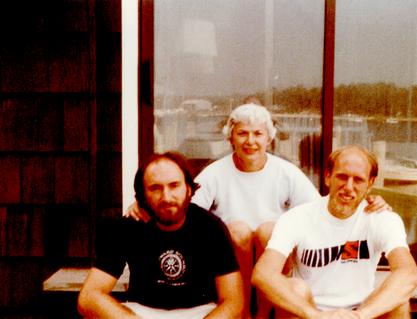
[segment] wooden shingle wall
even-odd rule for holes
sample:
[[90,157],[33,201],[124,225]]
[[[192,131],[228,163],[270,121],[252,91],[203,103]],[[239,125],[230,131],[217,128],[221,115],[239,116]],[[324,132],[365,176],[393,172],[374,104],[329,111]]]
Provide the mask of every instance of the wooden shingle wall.
[[63,265],[89,264],[94,254],[93,245],[96,219],[107,210],[118,211],[121,207],[121,104],[121,0],[59,0],[53,1],[5,0],[0,2],[0,280],[0,307],[19,307],[31,302],[41,291],[41,283],[49,274]]

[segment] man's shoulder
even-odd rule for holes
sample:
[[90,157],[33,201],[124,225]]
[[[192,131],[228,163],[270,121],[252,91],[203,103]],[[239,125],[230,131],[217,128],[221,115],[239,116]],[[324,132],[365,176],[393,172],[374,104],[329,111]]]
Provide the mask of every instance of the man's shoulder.
[[142,228],[146,228],[153,223],[149,222],[145,223],[146,222],[138,221],[134,220],[136,219],[123,217],[118,221],[118,226],[125,230]]
[[110,254],[117,256],[123,255],[133,248],[138,242],[142,242],[144,239],[148,238],[143,230],[147,227],[145,223],[136,221],[132,218],[116,217],[118,218],[109,218],[98,221],[96,232],[96,243],[98,254],[105,256]]
[[320,197],[320,198],[304,203],[298,205],[290,209],[281,216],[290,219],[294,218],[297,219],[304,215],[307,216],[312,216],[316,213],[320,213],[321,209],[323,205],[323,201],[325,201],[325,197]]
[[189,217],[192,221],[195,226],[200,226],[205,229],[209,227],[221,227],[225,226],[225,225],[221,219],[217,216],[211,212],[193,203],[190,203],[188,214]]
[[364,213],[365,216],[371,219],[376,223],[403,223],[403,221],[401,217],[398,213],[391,211],[385,210],[385,211],[374,213]]
[[[153,229],[155,229],[155,224],[152,220],[146,223],[141,221],[137,221],[132,218],[119,217],[121,218],[114,219],[105,223],[107,225],[102,229],[107,233],[106,237],[113,238],[116,236],[119,238],[125,238],[122,240],[129,240],[126,238],[138,238],[147,233]],[[111,236],[108,235],[111,234]]]
[[190,215],[194,220],[211,221],[216,223],[218,222],[222,222],[220,218],[209,211],[201,207],[196,204],[191,202],[188,209],[188,214],[192,214]]

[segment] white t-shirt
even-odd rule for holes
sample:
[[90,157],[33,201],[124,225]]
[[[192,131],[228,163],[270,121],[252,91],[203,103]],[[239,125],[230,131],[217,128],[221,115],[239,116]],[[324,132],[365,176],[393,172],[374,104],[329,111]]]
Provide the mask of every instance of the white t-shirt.
[[197,176],[195,181],[201,185],[193,197],[192,202],[212,212],[218,216],[226,223],[234,221],[244,221],[254,230],[261,224],[268,221],[276,221],[279,216],[290,208],[319,198],[319,194],[309,179],[303,174],[301,170],[291,163],[276,156],[267,153],[267,160],[263,169],[255,172],[244,172],[237,169],[233,161],[232,154],[226,156],[214,162],[208,166]]
[[360,304],[374,289],[375,273],[382,252],[389,254],[392,249],[399,247],[408,247],[403,223],[398,214],[386,211],[378,213],[367,214],[363,210],[367,204],[364,200],[352,216],[343,220],[337,218],[330,214],[327,208],[328,196],[319,200],[296,207],[279,218],[267,247],[288,256],[296,246],[297,256],[293,276],[301,278],[306,281],[312,290],[316,305],[321,309],[338,308],[353,308]]

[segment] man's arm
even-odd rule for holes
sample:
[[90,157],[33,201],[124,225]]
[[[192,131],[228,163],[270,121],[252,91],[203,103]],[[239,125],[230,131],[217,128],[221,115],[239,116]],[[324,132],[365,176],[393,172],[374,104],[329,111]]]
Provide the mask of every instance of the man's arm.
[[131,310],[124,306],[111,296],[111,292],[117,281],[116,278],[96,268],[92,268],[89,273],[80,292],[78,299],[78,311],[86,318],[104,318],[102,319],[111,318],[137,319],[141,317],[134,314]]
[[401,305],[409,301],[412,293],[417,286],[417,269],[413,258],[407,248],[399,247],[392,250],[387,257],[390,267],[391,273],[383,282],[360,306],[358,309],[362,313],[364,318],[373,318],[391,311]]
[[321,313],[320,311],[313,306],[309,300],[296,291],[291,279],[282,274],[282,271],[287,258],[281,253],[272,249],[267,248],[256,264],[252,277],[252,284],[260,290],[272,303],[301,318],[313,318]]
[[215,278],[218,300],[217,307],[210,312],[205,318],[207,319],[212,318],[222,318],[226,319],[241,318],[241,314],[243,309],[243,287],[242,280],[240,272],[236,271],[228,274],[219,276]]

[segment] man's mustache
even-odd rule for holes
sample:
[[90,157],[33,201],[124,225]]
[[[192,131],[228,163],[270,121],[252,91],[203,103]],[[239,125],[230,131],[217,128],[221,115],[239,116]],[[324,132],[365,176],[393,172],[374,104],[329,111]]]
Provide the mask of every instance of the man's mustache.
[[159,204],[158,207],[158,208],[162,208],[163,210],[163,208],[178,207],[178,203],[174,202],[163,202]]

